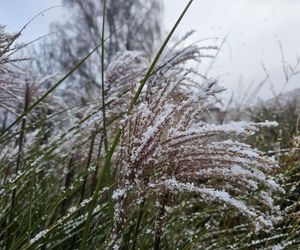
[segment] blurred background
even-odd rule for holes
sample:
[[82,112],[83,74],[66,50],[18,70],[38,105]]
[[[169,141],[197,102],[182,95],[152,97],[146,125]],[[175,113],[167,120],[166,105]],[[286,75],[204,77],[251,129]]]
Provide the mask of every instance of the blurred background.
[[[298,70],[296,66],[300,51],[300,38],[299,34],[300,24],[299,16],[300,8],[300,0],[243,0],[239,1],[233,0],[196,0],[175,33],[179,37],[194,29],[195,33],[188,40],[192,42],[210,38],[219,38],[219,40],[208,40],[201,43],[222,45],[221,49],[213,63],[211,70],[212,75],[217,78],[226,89],[225,98],[229,99],[233,95],[236,100],[256,91],[255,96],[264,100],[272,98],[282,92],[286,92],[300,87],[299,76],[295,74],[287,80],[284,72],[289,68]],[[6,25],[9,32],[18,32],[27,21],[42,11],[49,8],[54,7],[35,19],[23,33],[21,40],[26,42],[31,41],[50,32],[50,27],[55,23],[63,24],[71,18],[69,9],[59,0],[28,0],[24,1],[16,0],[2,1],[0,12],[0,23]],[[182,0],[161,0],[163,32],[168,32],[187,2]],[[226,37],[226,43],[221,41]]]

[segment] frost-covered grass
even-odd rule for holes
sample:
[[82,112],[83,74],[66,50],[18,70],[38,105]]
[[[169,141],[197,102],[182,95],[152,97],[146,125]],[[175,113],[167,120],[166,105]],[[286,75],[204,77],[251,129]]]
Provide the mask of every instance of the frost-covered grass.
[[[103,45],[104,40],[59,80],[54,81],[53,77],[34,78],[27,67],[25,71],[14,65],[20,60],[10,57],[15,50],[14,42],[17,37],[8,35],[0,28],[0,117],[1,121],[0,152],[0,249],[197,249],[279,249],[297,246],[299,233],[298,200],[288,201],[286,192],[299,198],[299,193],[294,194],[299,185],[299,179],[288,180],[289,162],[283,172],[276,160],[267,153],[273,149],[269,145],[265,148],[255,140],[257,134],[276,130],[277,123],[267,116],[250,122],[241,121],[224,124],[210,124],[205,113],[218,102],[218,94],[224,90],[215,79],[206,77],[195,82],[195,70],[188,67],[190,61],[198,62],[214,51],[215,47],[200,47],[195,44],[183,48],[180,41],[172,44],[171,37],[192,2],[191,0],[151,62],[142,51],[127,51],[118,53],[107,67],[103,67],[105,49],[102,49],[102,68],[101,91],[98,98],[82,104],[72,105],[66,100],[77,94],[68,89],[59,87],[98,49]],[[299,147],[299,136],[297,131],[293,136],[294,148]],[[292,166],[298,166],[298,158],[294,158]],[[285,186],[292,183],[292,189]],[[287,200],[289,205],[282,206]],[[250,144],[260,149],[254,149]]]

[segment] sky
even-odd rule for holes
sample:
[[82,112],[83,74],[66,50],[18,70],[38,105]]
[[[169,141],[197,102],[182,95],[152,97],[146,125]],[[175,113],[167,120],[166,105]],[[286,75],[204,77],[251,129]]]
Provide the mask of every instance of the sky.
[[[300,77],[296,75],[286,84],[283,69],[283,61],[279,44],[281,44],[285,62],[292,66],[296,64],[297,55],[300,58],[300,38],[299,34],[300,26],[300,0],[195,0],[175,33],[177,37],[183,36],[186,32],[192,30],[196,31],[190,39],[190,43],[210,37],[219,37],[221,40],[213,40],[199,43],[199,45],[218,45],[225,36],[227,40],[219,54],[211,71],[211,75],[217,78],[224,87],[228,89],[227,95],[233,92],[235,96],[244,96],[250,93],[266,76],[262,64],[270,75],[270,80],[260,92],[260,97],[264,99],[272,97],[274,93],[300,88]],[[64,8],[60,6],[60,0],[1,0],[0,23],[7,25],[8,31],[19,31],[26,22],[41,11],[57,5],[33,21],[24,32],[22,38],[25,42],[32,40],[49,32],[49,25],[55,21],[62,21],[66,15]],[[184,0],[162,0],[164,5],[164,30],[169,31],[188,1]],[[208,63],[199,66],[199,71],[205,71]]]

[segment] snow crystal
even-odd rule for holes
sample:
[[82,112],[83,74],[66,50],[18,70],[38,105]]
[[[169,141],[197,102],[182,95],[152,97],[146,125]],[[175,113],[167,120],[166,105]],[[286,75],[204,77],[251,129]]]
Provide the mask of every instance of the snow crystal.
[[123,196],[124,196],[124,195],[126,191],[125,189],[117,189],[113,192],[112,199],[113,199],[117,200]]
[[280,245],[276,245],[272,247],[272,250],[280,250],[284,248],[279,244]]
[[183,191],[191,192],[195,192],[202,196],[203,198],[214,201],[214,200],[218,200],[222,202],[226,203],[236,208],[243,214],[250,217],[255,218],[257,223],[256,225],[257,229],[260,229],[260,225],[262,224],[266,226],[272,226],[272,221],[268,220],[262,216],[257,217],[257,214],[249,207],[243,202],[232,197],[227,192],[213,189],[214,188],[203,188],[195,187],[193,183],[183,183],[177,182],[177,180],[173,178],[164,181],[166,187],[172,190],[173,189],[177,189]]
[[93,198],[90,198],[83,200],[80,204],[81,207],[83,207],[89,203],[92,199]]
[[278,127],[279,126],[278,122],[275,121],[271,121],[267,120],[261,124],[265,127]]
[[47,230],[44,230],[38,233],[35,237],[30,240],[30,244],[32,244],[37,241],[43,237],[45,237],[49,230],[45,229]]
[[67,211],[70,213],[74,213],[76,211],[76,207],[74,207],[76,206],[72,207]]

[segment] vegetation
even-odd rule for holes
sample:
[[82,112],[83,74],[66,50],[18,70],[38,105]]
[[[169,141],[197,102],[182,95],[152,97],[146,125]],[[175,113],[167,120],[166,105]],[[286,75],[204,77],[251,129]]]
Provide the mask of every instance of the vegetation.
[[[130,20],[120,32],[115,28],[118,18],[137,6],[141,6],[141,1],[126,1],[120,10],[110,1],[88,1],[87,10],[80,0],[68,3],[80,10],[89,25],[94,48],[88,52],[79,50],[88,43],[85,39],[66,47],[67,29],[60,39],[65,46],[58,46],[62,61],[57,54],[53,56],[56,70],[66,70],[59,80],[41,66],[43,62],[32,64],[29,58],[22,58],[18,52],[23,46],[17,46],[16,41],[21,34],[9,35],[1,25],[0,30],[0,122],[0,249],[185,249],[296,249],[300,246],[299,207],[300,182],[299,175],[299,108],[298,103],[258,106],[250,110],[251,120],[214,124],[208,118],[207,111],[213,109],[219,101],[219,96],[224,90],[215,79],[197,72],[192,66],[219,53],[216,46],[184,45],[190,33],[178,40],[171,38],[193,1],[189,2],[156,53],[151,41],[159,37],[160,31],[156,19],[152,20],[153,33],[141,28],[148,35],[147,42],[142,44],[142,36],[136,35],[137,40],[130,40]],[[91,11],[101,9],[102,26],[96,26],[98,20]],[[45,61],[50,60],[49,53],[40,50]],[[124,40],[124,33],[127,40],[126,48],[118,47]],[[79,39],[79,33],[74,32],[75,37]],[[69,23],[70,28],[78,28]]]

